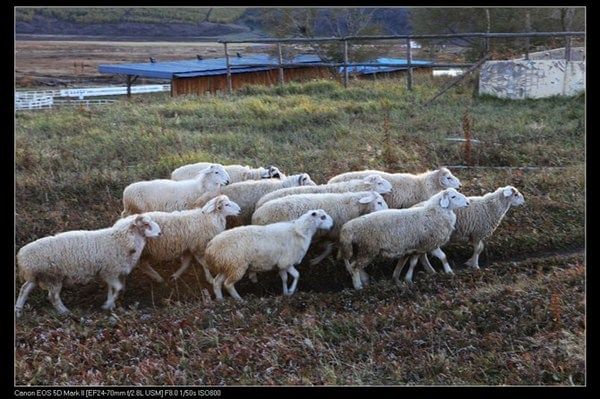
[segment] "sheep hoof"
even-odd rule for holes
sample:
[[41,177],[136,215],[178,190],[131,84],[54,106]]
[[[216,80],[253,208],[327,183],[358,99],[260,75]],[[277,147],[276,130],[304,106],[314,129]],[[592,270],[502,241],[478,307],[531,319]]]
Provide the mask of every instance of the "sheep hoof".
[[314,266],[320,263],[318,258],[314,258],[309,261],[309,265]]
[[112,310],[114,308],[114,304],[106,304],[106,303],[102,305],[101,308],[105,310]]
[[22,315],[22,311],[21,309],[17,309],[15,310],[16,318],[20,318]]
[[179,275],[175,274],[174,274],[170,277],[169,281],[173,283],[173,282],[177,282],[178,278],[179,280]]

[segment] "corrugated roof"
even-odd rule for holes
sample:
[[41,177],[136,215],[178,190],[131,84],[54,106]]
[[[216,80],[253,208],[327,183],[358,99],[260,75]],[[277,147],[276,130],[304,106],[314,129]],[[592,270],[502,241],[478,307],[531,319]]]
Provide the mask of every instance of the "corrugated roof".
[[[100,65],[98,69],[100,73],[135,75],[151,78],[171,79],[175,77],[188,77],[218,75],[225,74],[227,71],[225,58],[213,58],[215,59],[171,61],[151,63],[141,63]],[[235,56],[229,57],[232,73],[237,73],[259,71],[272,69],[277,66],[278,59],[267,54],[252,54],[239,57]],[[315,55],[300,55],[293,58],[290,62],[295,63],[306,63],[308,64],[321,61],[319,57]],[[273,67],[263,66],[251,67],[253,66],[238,66],[241,64],[255,64],[259,65],[268,64],[273,65]]]
[[[376,63],[387,64],[394,64],[398,66],[383,66],[379,67],[375,66],[352,66],[348,67],[348,72],[352,74],[369,74],[385,72],[390,72],[408,69],[408,64],[406,59],[390,58],[382,57],[375,60]],[[432,63],[428,61],[411,60],[411,66],[419,67],[423,67],[427,66]],[[343,66],[338,70],[343,73]]]
[[[98,69],[100,73],[135,75],[143,77],[165,79],[172,79],[176,77],[188,77],[221,75],[227,72],[225,58],[212,58],[214,59],[170,61],[152,63],[108,64],[100,65]],[[233,73],[253,72],[274,69],[278,62],[276,58],[267,54],[248,54],[241,57],[234,56],[229,58],[231,67]],[[383,66],[379,67],[369,66],[350,66],[348,69],[350,74],[368,74],[384,72],[389,72],[407,69],[407,63],[406,59],[379,57],[375,62],[383,64],[394,64],[398,66]],[[322,61],[317,55],[304,54],[285,61],[293,63],[304,63],[309,64]],[[413,60],[411,64],[416,67],[430,65],[428,61]],[[240,64],[255,64],[263,66],[239,66]],[[339,67],[339,71],[343,72],[343,67]],[[274,67],[264,66],[266,64]]]

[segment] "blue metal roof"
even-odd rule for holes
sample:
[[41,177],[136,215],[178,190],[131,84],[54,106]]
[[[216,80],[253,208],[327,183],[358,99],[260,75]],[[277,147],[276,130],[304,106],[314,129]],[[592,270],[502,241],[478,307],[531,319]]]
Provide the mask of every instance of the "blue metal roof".
[[[171,61],[151,63],[150,62],[142,63],[99,65],[98,69],[100,73],[135,75],[142,77],[168,79],[172,79],[175,77],[188,77],[218,75],[227,73],[225,58],[213,58],[215,59]],[[253,54],[240,57],[235,56],[229,57],[232,73],[238,73],[268,70],[276,67],[278,63],[277,59],[267,54]],[[290,60],[293,63],[309,63],[320,62],[320,58],[315,55],[299,55]],[[273,65],[273,67],[265,66],[256,67],[248,66],[238,66],[241,64]]]
[[[406,59],[390,58],[382,57],[375,60],[376,63],[387,64],[394,64],[398,66],[383,66],[379,67],[373,66],[348,66],[348,72],[352,74],[369,74],[385,72],[389,72],[403,70],[408,69],[408,64]],[[432,64],[428,61],[411,60],[411,66],[422,67]],[[340,67],[338,71],[343,72],[343,67]]]

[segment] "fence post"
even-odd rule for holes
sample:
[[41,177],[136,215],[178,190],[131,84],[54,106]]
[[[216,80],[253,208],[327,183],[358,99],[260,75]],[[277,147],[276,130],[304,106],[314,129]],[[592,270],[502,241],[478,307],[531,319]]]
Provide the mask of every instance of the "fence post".
[[232,83],[231,70],[229,60],[227,42],[224,42],[224,48],[226,64],[227,72],[227,76],[228,94],[232,94]]
[[127,91],[127,98],[129,99],[131,96],[131,91],[132,79],[131,75],[127,75],[126,79]]
[[348,68],[348,43],[346,39],[343,39],[344,47],[344,87],[347,88],[348,84],[349,75]]
[[282,52],[281,43],[279,43],[277,44],[278,50],[278,63],[279,69],[278,82],[280,85],[284,83],[284,73],[282,65],[283,60],[282,59]]
[[565,57],[566,61],[570,61],[571,59],[571,37],[569,36],[566,37],[565,53]]
[[407,87],[409,91],[412,91],[413,75],[413,71],[411,66],[412,60],[411,41],[409,36],[406,40],[407,50],[407,63],[408,67],[407,74]]

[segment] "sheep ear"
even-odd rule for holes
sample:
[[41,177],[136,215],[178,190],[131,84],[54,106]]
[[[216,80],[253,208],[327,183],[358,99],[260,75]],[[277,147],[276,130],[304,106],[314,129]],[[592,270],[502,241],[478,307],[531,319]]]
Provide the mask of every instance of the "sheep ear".
[[210,200],[208,203],[207,202],[203,208],[203,211],[206,213],[210,213],[215,211],[215,203],[218,201],[214,200]]
[[365,204],[368,203],[372,202],[375,198],[375,196],[373,193],[369,193],[369,194],[359,199],[359,203]]
[[444,193],[440,201],[440,206],[443,208],[448,208],[449,204],[450,200],[449,202],[448,194],[446,193]]
[[504,197],[509,197],[511,196],[513,192],[512,188],[508,187],[503,190],[503,193]]
[[301,185],[302,183],[303,176],[301,173],[298,178],[298,184]]

